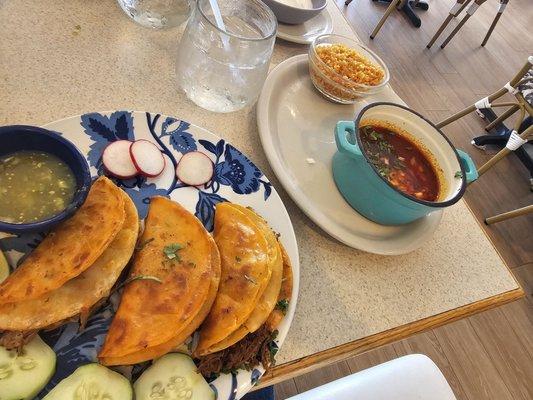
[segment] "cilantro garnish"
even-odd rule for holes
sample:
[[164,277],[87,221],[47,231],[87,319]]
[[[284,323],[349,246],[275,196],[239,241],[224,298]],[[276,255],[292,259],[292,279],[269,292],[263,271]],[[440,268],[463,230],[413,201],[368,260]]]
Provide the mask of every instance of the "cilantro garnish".
[[176,259],[178,260],[176,261],[180,261],[180,258],[177,252],[185,247],[181,244],[177,243],[173,243],[168,245],[163,248],[163,252],[166,256],[169,260]]
[[282,299],[277,302],[275,308],[281,311],[283,315],[286,315],[288,309],[289,303],[288,299]]
[[279,347],[275,340],[277,337],[279,332],[277,330],[273,331],[270,338],[270,342],[268,343],[268,347],[270,358],[270,360],[273,366],[275,363],[275,356],[277,353],[279,349]]

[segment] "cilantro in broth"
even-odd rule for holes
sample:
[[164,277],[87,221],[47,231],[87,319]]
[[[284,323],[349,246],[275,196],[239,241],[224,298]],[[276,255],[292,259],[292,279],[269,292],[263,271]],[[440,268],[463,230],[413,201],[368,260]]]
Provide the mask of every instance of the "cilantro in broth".
[[[367,160],[381,177],[385,179],[396,189],[408,195],[427,201],[436,201],[439,195],[440,185],[436,166],[422,145],[419,149],[415,141],[410,139],[408,133],[397,132],[392,128],[376,124],[359,127],[359,137],[361,145]],[[458,173],[455,178],[460,178]]]
[[390,169],[386,167],[378,166],[376,166],[380,175],[386,178],[388,177],[390,173]]

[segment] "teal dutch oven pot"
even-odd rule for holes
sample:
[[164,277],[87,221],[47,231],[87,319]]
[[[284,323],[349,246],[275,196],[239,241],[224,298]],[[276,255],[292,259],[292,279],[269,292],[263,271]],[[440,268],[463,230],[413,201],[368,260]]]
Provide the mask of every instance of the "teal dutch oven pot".
[[[358,212],[367,218],[382,225],[397,225],[409,223],[425,216],[432,212],[454,204],[463,196],[467,184],[477,179],[478,175],[475,165],[468,154],[455,148],[444,134],[431,122],[419,114],[402,105],[381,102],[371,104],[362,109],[355,121],[339,121],[335,129],[335,139],[338,150],[333,158],[333,174],[336,185],[347,202]],[[441,170],[444,182],[438,201],[432,202],[419,199],[397,190],[377,170],[364,153],[358,130],[358,126],[368,123],[364,121],[384,121],[409,133],[416,142],[420,143],[431,152]]]

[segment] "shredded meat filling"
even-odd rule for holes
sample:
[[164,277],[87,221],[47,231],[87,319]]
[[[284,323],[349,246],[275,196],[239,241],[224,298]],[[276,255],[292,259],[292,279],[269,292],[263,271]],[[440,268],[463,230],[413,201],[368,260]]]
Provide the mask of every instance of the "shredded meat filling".
[[37,330],[32,330],[30,331],[6,331],[0,332],[0,346],[2,346],[9,350],[14,349],[20,350],[25,344],[29,342],[37,332]]
[[249,334],[237,343],[230,347],[221,351],[202,357],[198,360],[198,369],[201,374],[206,377],[211,377],[224,372],[229,372],[240,368],[249,369],[253,368],[261,363],[267,371],[273,365],[273,357],[270,350],[270,344],[274,338],[273,333],[264,325],[255,332]]

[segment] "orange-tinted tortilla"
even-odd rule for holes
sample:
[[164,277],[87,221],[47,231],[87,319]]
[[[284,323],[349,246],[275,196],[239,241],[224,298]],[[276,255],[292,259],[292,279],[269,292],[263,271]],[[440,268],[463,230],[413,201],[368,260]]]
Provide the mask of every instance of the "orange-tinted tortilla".
[[221,203],[216,206],[214,238],[221,256],[221,278],[217,296],[209,314],[201,327],[199,343],[195,354],[199,356],[210,353],[210,347],[224,339],[241,326],[250,316],[267,286],[272,272],[270,268],[268,256],[269,252],[269,245],[260,228],[245,214],[228,203]]
[[109,245],[121,228],[125,219],[124,208],[124,201],[120,189],[111,181],[104,177],[99,177],[93,184],[85,202],[73,216],[53,229],[37,247],[23,262],[0,286],[0,304],[10,303],[37,298],[46,293],[58,288],[71,279],[79,275],[94,263]]
[[101,362],[105,365],[130,365],[157,358],[175,349],[185,342],[187,338],[195,332],[208,314],[211,308],[217,293],[220,277],[220,257],[215,242],[212,240],[212,265],[214,273],[212,277],[208,295],[202,307],[198,313],[188,325],[184,327],[181,332],[177,332],[177,335],[168,342],[145,349],[125,356],[114,358],[101,358]]
[[[129,283],[124,290],[119,307],[110,327],[103,347],[98,356],[103,364],[108,365],[124,356],[166,343],[191,322],[201,309],[207,298],[213,275],[211,238],[199,220],[177,203],[162,197],[152,197],[140,243],[141,249],[135,256],[129,278],[145,275],[158,278],[162,283],[151,280],[136,280]],[[176,252],[176,258],[170,259],[164,252],[165,247],[178,243],[184,247]]]
[[[284,300],[288,301],[290,303],[292,301],[293,279],[293,275],[291,262],[289,257],[285,249],[281,243],[279,243],[280,248],[282,253],[283,261],[283,275],[281,287],[277,300],[278,302]],[[285,314],[283,311],[276,307],[275,307],[266,321],[266,325],[269,331],[274,331],[278,326],[282,319],[284,318]]]
[[125,220],[121,230],[99,258],[83,273],[67,282],[62,286],[35,299],[0,305],[0,330],[26,331],[48,327],[56,323],[87,312],[100,300],[108,296],[111,289],[132,256],[139,231],[139,220],[136,207],[126,193],[120,191],[124,199]]
[[262,232],[269,246],[268,255],[268,262],[272,272],[269,282],[253,311],[245,322],[236,330],[227,337],[209,348],[209,352],[213,353],[227,348],[238,342],[248,334],[254,332],[264,324],[276,305],[282,282],[283,266],[283,259],[281,250],[276,237],[274,233],[265,220],[252,210],[248,208],[232,203],[231,206],[242,212],[250,218]]

